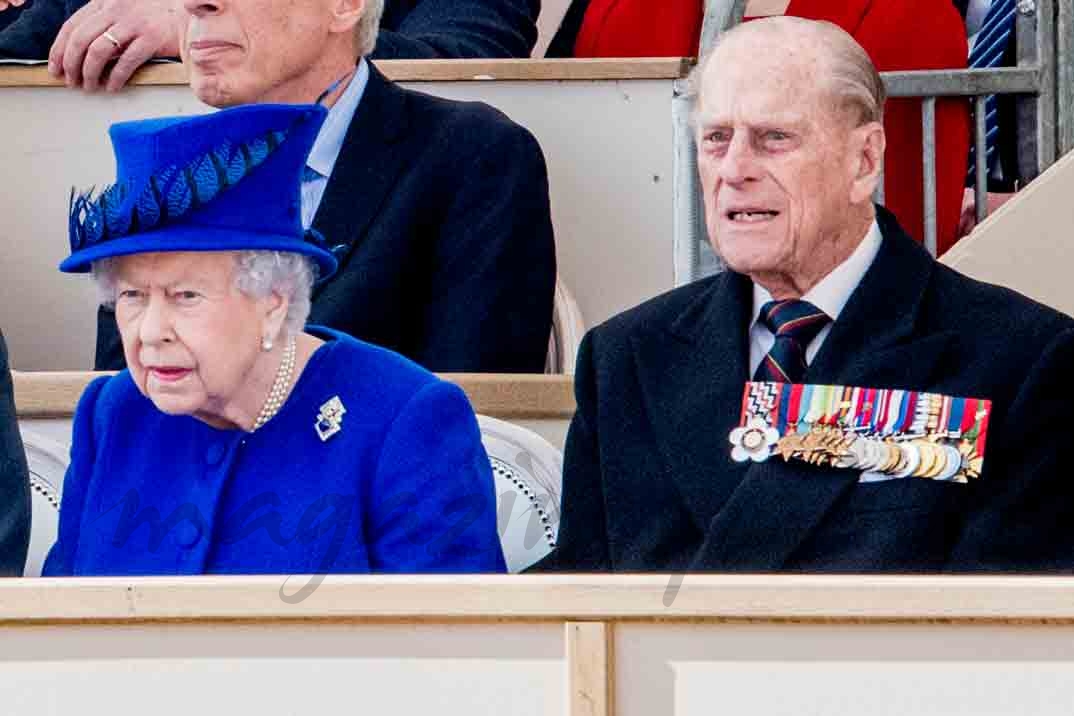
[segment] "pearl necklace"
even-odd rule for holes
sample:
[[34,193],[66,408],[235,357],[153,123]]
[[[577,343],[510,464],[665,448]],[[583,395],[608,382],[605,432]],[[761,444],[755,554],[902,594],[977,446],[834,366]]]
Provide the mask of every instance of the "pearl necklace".
[[260,428],[279,412],[283,404],[293,376],[296,360],[296,339],[292,336],[288,343],[271,389],[255,421],[252,432]]

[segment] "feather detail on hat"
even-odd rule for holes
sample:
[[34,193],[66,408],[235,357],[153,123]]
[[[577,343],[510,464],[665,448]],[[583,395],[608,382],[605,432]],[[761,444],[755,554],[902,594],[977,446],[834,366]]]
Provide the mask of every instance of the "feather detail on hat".
[[183,166],[170,166],[155,174],[142,186],[135,187],[127,183],[112,184],[96,195],[93,188],[80,194],[72,190],[69,208],[69,233],[72,251],[77,251],[99,242],[134,233],[148,231],[180,218],[217,197],[220,193],[235,185],[266,160],[284,141],[286,132],[273,131],[257,139],[237,144],[226,142]]

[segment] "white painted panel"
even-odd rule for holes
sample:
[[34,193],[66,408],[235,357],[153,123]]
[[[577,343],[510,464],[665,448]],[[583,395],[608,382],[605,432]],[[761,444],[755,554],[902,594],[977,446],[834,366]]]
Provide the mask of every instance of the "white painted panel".
[[568,8],[572,0],[542,0],[540,13],[537,24],[538,28],[538,37],[537,42],[532,52],[532,56],[536,58],[544,57],[548,46],[559,28]]
[[616,633],[616,679],[618,716],[709,716],[714,713],[765,716],[889,716],[947,716],[951,714],[997,715],[1022,714],[1069,714],[1074,703],[1074,626],[926,625],[755,625],[620,625]]
[[106,131],[112,122],[155,116],[198,113],[207,110],[183,87],[138,87],[116,95],[89,95],[60,88],[5,88],[0,93],[0,162],[7,180],[0,196],[0,325],[9,348],[12,368],[29,370],[92,369],[96,328],[96,293],[89,278],[60,275],[56,266],[68,254],[67,221],[70,188],[86,188],[115,180],[115,165]]
[[[672,142],[670,120],[671,80],[480,82],[409,83],[413,87],[451,98],[485,100],[535,132],[548,159],[560,271],[577,300],[589,326],[672,286]],[[121,120],[205,111],[185,87],[142,87],[113,96],[84,94],[60,88],[6,88],[0,91],[0,163],[8,178],[0,195],[0,325],[8,342],[13,367],[20,370],[89,369],[92,364],[95,330],[95,293],[89,279],[60,275],[55,267],[67,252],[67,205],[70,188],[104,184],[114,177],[114,164],[106,132],[110,123]]]
[[588,328],[673,286],[672,187],[673,143],[671,119],[672,82],[667,80],[608,81],[419,83],[408,86],[455,99],[478,99],[492,104],[532,131],[542,146],[549,168],[553,219],[560,273],[578,303]]
[[943,262],[960,271],[978,279],[1006,286],[1070,315],[1074,315],[1074,283],[1070,281],[1071,269],[1074,264],[1074,203],[1071,198],[1074,187],[1074,152],[1059,160],[942,257]]
[[186,716],[193,714],[257,714],[261,716],[297,716],[301,714],[405,714],[546,716],[562,713],[565,678],[562,625],[423,626],[286,625],[264,624],[21,627],[0,629],[0,700],[4,713],[25,716],[84,714]]

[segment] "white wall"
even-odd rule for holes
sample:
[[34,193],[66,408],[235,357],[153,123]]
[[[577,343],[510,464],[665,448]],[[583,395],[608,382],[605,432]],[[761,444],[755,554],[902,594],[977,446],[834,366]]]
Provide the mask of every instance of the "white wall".
[[[671,80],[598,81],[484,81],[413,83],[407,85],[451,98],[484,100],[498,107],[535,133],[548,160],[560,272],[576,299],[589,326],[672,286],[672,189]],[[0,88],[0,162],[7,178],[0,196],[0,324],[10,348],[12,365],[19,370],[89,369],[92,365],[95,330],[95,292],[88,279],[59,274],[55,266],[67,253],[67,207],[70,188],[100,185],[114,179],[114,165],[106,130],[113,121],[205,111],[184,86],[139,86],[116,96],[86,95],[61,88],[36,87]]]

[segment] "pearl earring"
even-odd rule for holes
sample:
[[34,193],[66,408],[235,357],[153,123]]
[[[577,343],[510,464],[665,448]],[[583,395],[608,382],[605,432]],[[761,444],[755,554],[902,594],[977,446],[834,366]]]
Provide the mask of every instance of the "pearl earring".
[[266,336],[262,339],[261,346],[263,351],[268,352],[272,350],[273,346],[273,342],[270,336]]

